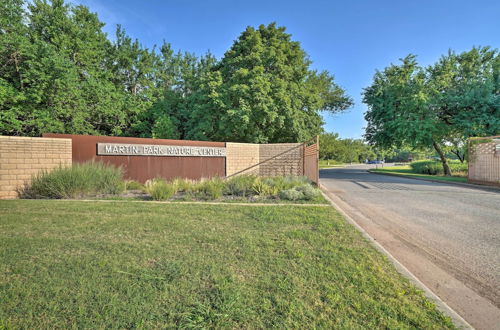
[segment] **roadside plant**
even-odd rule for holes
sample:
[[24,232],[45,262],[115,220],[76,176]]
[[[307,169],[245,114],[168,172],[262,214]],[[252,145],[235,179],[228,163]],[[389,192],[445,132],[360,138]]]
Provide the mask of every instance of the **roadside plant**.
[[114,166],[98,162],[87,162],[89,163],[77,164],[66,167],[61,167],[48,171],[43,171],[36,175],[22,188],[18,192],[20,198],[39,199],[55,199],[78,198],[93,196],[100,194],[118,194],[122,192],[125,187],[123,180],[123,170]]
[[302,192],[303,196],[304,196],[303,199],[308,200],[313,200],[318,197],[319,193],[320,193],[318,189],[314,187],[309,184],[305,184],[295,188],[298,191]]
[[254,192],[253,187],[254,183],[257,179],[257,176],[253,175],[239,175],[241,176],[236,176],[229,179],[225,182],[224,194],[228,195],[239,196],[251,196]]
[[304,199],[304,195],[303,192],[299,191],[294,188],[292,188],[290,189],[284,190],[279,193],[280,198],[286,200],[294,201]]
[[218,199],[222,197],[224,188],[224,183],[222,179],[218,178],[214,178],[212,179],[201,182],[198,188],[198,193],[201,197],[205,199],[212,200]]
[[125,190],[142,190],[144,189],[144,185],[141,183],[137,181],[133,180],[126,180],[125,182],[124,180]]
[[[416,161],[411,163],[410,165],[412,169],[415,173],[434,175],[443,175],[444,171],[442,166],[440,162],[432,160],[424,160],[420,161]],[[468,167],[467,163],[462,163],[456,160],[447,161],[452,174],[462,174],[468,172]]]
[[177,192],[188,192],[193,184],[194,184],[194,181],[187,179],[179,178],[175,178],[172,182],[172,183],[176,189]]
[[150,183],[147,187],[147,192],[152,196],[153,200],[162,201],[167,200],[175,195],[176,191],[174,185],[171,183],[169,183],[162,179],[156,179]]

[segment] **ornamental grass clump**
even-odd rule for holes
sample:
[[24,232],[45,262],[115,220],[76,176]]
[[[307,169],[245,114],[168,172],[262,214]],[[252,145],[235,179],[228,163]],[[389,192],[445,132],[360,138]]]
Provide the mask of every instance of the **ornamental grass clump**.
[[19,190],[19,196],[22,198],[37,199],[61,199],[80,198],[94,196],[101,194],[120,194],[125,188],[122,169],[113,166],[98,162],[88,162],[90,163],[77,164],[67,167],[61,167],[48,171],[43,171],[33,177],[24,187]]
[[222,197],[225,184],[223,180],[219,178],[215,178],[200,182],[197,188],[198,196],[203,199],[212,200],[218,199]]
[[224,194],[228,195],[239,196],[244,196],[242,197],[250,196],[254,194],[253,186],[255,181],[257,180],[257,176],[253,175],[239,175],[241,176],[236,176],[229,179],[225,182]]
[[194,181],[187,179],[179,178],[175,178],[172,182],[172,183],[176,189],[177,192],[188,192],[192,189],[191,188],[195,183]]
[[158,201],[162,201],[167,200],[174,196],[176,192],[175,187],[172,183],[168,183],[163,179],[154,179],[146,186],[147,192],[151,195],[152,199]]
[[144,185],[141,183],[137,181],[133,180],[127,180],[124,182],[125,188],[125,190],[142,190],[144,189]]

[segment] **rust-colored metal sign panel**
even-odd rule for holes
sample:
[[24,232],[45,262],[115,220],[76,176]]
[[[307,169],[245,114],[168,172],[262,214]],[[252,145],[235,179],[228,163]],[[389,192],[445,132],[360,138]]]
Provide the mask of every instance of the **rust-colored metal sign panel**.
[[[218,176],[225,177],[225,142],[217,142],[177,140],[119,137],[77,135],[45,133],[43,137],[60,138],[72,138],[72,157],[73,163],[92,161],[98,161],[123,167],[125,178],[137,180],[143,182],[151,178],[160,177],[171,179],[178,177],[193,179],[198,179]],[[183,155],[159,155],[161,148],[177,147],[180,154],[183,149]],[[113,150],[106,154],[106,145],[123,145],[124,152],[115,154]],[[140,147],[148,146],[147,152],[143,151],[139,154],[133,154],[133,145],[138,146],[137,151]],[[98,152],[98,145],[103,145],[104,153]],[[130,145],[129,152],[125,152],[125,147]],[[190,156],[186,154],[188,149],[192,151]],[[199,152],[208,154],[203,156]]]
[[183,146],[169,145],[143,144],[106,143],[97,143],[97,154],[99,155],[146,156],[173,156],[186,157],[190,156],[201,157],[226,157],[226,148],[214,147]]

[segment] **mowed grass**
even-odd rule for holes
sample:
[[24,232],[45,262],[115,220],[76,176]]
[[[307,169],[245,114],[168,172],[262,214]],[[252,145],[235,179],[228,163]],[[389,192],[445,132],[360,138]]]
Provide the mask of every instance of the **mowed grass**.
[[462,176],[453,176],[449,177],[440,175],[430,175],[424,174],[414,173],[410,166],[404,165],[406,166],[394,166],[375,169],[371,169],[370,172],[381,173],[386,173],[396,175],[410,176],[411,177],[426,179],[435,180],[454,182],[467,182],[467,178]]
[[114,201],[104,202],[28,200],[0,201],[0,328],[272,328],[453,328],[452,324],[413,286],[398,274],[389,262],[332,208],[323,206],[261,206],[168,204]]

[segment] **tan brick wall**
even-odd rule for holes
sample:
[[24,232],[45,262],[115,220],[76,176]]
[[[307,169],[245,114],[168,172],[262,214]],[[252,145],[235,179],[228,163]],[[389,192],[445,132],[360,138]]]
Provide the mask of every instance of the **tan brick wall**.
[[249,169],[248,168],[259,163],[259,144],[239,143],[226,143],[226,175],[229,176],[237,173],[240,174],[252,174],[259,175],[259,166],[254,167]]
[[303,175],[303,148],[301,143],[282,143],[280,144],[264,144],[260,145],[260,154],[259,156],[261,164],[259,167],[259,175],[264,176],[282,176],[291,175],[296,176]]
[[[226,176],[237,174],[253,174],[263,176],[292,175],[303,175],[303,151],[302,144],[298,143],[266,144],[228,143],[226,143],[226,150],[227,155],[226,160]],[[258,164],[261,165],[251,167]],[[280,156],[273,158],[278,155]]]
[[43,170],[49,170],[57,167],[60,165],[71,165],[72,161],[72,150],[71,139],[47,138],[13,137],[0,136],[0,199],[17,198],[17,189],[21,187],[34,175]]
[[500,151],[496,150],[496,145],[500,143],[500,139],[494,139],[493,142],[477,144],[471,146],[469,164],[468,178],[470,182],[492,183],[490,184],[500,185]]

